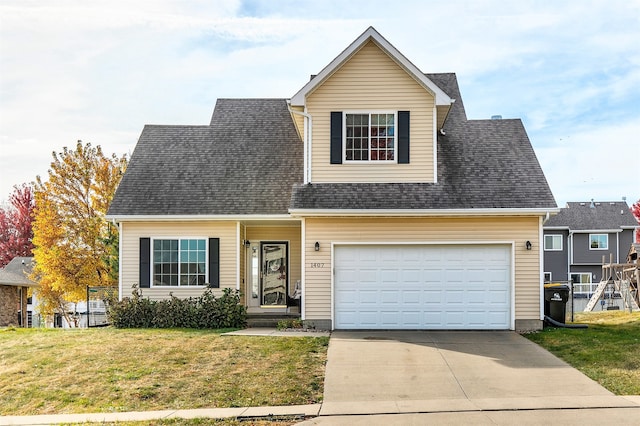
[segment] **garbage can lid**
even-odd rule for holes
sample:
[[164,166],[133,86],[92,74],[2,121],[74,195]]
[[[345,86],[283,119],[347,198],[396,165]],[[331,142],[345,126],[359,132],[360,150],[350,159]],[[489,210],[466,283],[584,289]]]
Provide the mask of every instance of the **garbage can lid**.
[[565,286],[565,284],[561,283],[547,283],[542,286],[545,288],[549,288]]

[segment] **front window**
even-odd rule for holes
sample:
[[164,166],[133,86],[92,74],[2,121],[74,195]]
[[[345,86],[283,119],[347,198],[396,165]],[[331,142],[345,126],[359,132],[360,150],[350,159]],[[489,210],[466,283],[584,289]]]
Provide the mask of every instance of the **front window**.
[[551,251],[561,251],[562,249],[562,235],[545,235],[544,238],[544,250]]
[[204,285],[206,281],[206,239],[157,239],[153,241],[153,284],[157,286],[191,286]]
[[589,238],[590,244],[590,249],[604,250],[608,249],[608,235],[606,234],[590,234]]
[[396,145],[395,134],[395,113],[347,113],[345,121],[345,157],[346,161],[395,161],[396,157],[395,150]]

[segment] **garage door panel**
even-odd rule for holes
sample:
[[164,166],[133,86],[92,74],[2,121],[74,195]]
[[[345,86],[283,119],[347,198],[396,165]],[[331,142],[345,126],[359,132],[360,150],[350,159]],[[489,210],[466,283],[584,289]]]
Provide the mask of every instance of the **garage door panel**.
[[358,301],[357,299],[358,297],[358,292],[354,290],[337,290],[336,293],[336,298],[340,300],[341,300],[341,304],[345,306],[350,304],[352,305],[356,305]]
[[377,306],[379,302],[380,293],[378,291],[370,289],[370,290],[358,290],[358,296],[356,299],[360,304],[365,305],[373,305]]
[[383,304],[392,304],[398,306],[399,304],[399,300],[401,296],[401,292],[400,292],[396,290],[390,290],[392,289],[388,290],[381,290],[379,294],[380,294],[380,302]]
[[443,329],[508,329],[510,325],[511,260],[510,247],[505,245],[467,246],[412,246],[337,246],[335,250],[334,312],[336,328]]

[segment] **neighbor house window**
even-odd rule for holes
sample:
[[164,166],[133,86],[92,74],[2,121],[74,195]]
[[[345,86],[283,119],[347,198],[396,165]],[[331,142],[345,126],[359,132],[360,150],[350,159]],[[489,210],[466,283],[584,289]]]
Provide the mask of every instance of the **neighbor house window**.
[[608,235],[606,234],[590,234],[589,237],[590,245],[590,249],[597,249],[604,250],[608,249]]
[[590,297],[596,289],[597,283],[592,285],[591,273],[572,273],[570,276],[573,283],[573,288],[574,294],[586,295]]
[[396,157],[395,146],[396,148],[395,129],[395,113],[345,113],[345,161],[395,161]]
[[544,238],[544,250],[551,251],[561,251],[562,249],[562,235],[545,235]]
[[544,272],[544,282],[551,282],[552,278],[552,273],[550,272]]
[[206,281],[206,264],[207,254],[206,239],[155,239],[153,242],[153,284],[157,286],[193,286],[204,285]]

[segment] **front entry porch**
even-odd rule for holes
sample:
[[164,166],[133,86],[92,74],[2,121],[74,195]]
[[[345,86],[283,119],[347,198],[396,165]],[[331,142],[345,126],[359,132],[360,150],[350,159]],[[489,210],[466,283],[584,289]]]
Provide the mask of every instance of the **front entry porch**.
[[241,230],[241,248],[240,287],[250,320],[249,324],[271,324],[263,326],[274,326],[279,320],[300,318],[301,306],[301,228],[299,222],[289,222],[285,224],[281,222],[277,224],[264,223],[244,224]]

